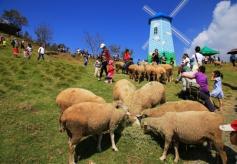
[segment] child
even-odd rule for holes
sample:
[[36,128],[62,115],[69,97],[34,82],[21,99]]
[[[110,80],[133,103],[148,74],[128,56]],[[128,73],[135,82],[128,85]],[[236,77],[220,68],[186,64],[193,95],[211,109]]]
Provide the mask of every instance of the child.
[[106,79],[105,83],[112,83],[113,78],[115,69],[113,64],[113,60],[109,60],[109,62],[107,68],[108,75],[107,76],[107,81]]
[[219,103],[219,109],[221,110],[223,105],[222,98],[223,100],[224,96],[222,89],[222,80],[223,76],[221,72],[217,70],[212,73],[212,78],[210,79],[214,81],[214,85],[213,89],[210,94],[210,96],[218,99]]
[[102,67],[102,65],[99,59],[98,57],[94,65],[95,67],[95,69],[94,76],[99,78],[97,79],[100,80],[99,76],[100,78],[101,65]]

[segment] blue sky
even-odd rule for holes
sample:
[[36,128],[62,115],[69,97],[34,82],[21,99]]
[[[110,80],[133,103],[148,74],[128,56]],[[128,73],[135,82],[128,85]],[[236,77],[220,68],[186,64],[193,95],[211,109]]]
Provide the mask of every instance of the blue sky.
[[[0,3],[0,14],[2,14],[4,10],[16,9],[29,20],[29,26],[22,28],[28,31],[34,39],[34,29],[41,23],[47,24],[53,29],[53,38],[52,42],[60,43],[64,43],[69,46],[73,52],[77,48],[87,48],[83,37],[85,31],[94,34],[99,33],[102,37],[107,45],[114,44],[120,45],[124,48],[130,48],[134,50],[133,58],[138,59],[144,59],[147,55],[147,50],[143,51],[142,46],[149,36],[149,29],[148,20],[150,16],[141,9],[145,5],[149,5],[154,10],[158,12],[159,11],[169,14],[178,4],[182,0],[129,0],[125,1],[119,0],[63,0],[54,1],[44,0],[39,1],[23,0],[2,0]],[[193,40],[199,33],[208,28],[213,16],[213,11],[220,0],[189,0],[185,7],[173,18],[173,26],[174,26],[191,40]],[[175,51],[178,58],[179,59],[187,47],[178,39],[173,35]],[[232,3],[236,4],[236,0],[230,2]]]

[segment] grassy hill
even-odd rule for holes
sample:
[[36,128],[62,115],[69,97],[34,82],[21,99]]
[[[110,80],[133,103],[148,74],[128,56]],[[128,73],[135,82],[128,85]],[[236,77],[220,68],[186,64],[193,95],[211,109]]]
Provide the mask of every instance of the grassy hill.
[[[112,102],[112,89],[114,84],[106,84],[102,81],[98,81],[93,75],[93,62],[90,62],[88,67],[83,67],[81,59],[64,55],[54,56],[46,56],[44,61],[37,61],[36,46],[33,47],[34,49],[33,57],[28,61],[24,61],[23,57],[16,58],[12,56],[11,48],[9,46],[5,48],[0,48],[0,159],[1,163],[67,163],[67,140],[66,133],[60,133],[58,123],[59,109],[55,103],[56,95],[62,90],[69,87],[81,87],[90,90],[96,94],[105,98],[107,102]],[[136,127],[128,127],[120,135],[116,135],[117,146],[120,152],[113,152],[110,146],[109,136],[107,135],[103,138],[102,145],[103,151],[100,153],[96,152],[96,140],[92,137],[85,140],[78,146],[78,150],[82,157],[81,163],[87,163],[90,161],[97,163],[154,163],[160,163],[159,159],[163,149],[162,139],[148,135],[144,135],[140,128]],[[224,103],[224,110],[219,112],[226,116],[226,122],[236,118],[237,102],[237,95],[236,91],[237,87],[237,70],[226,64],[221,70],[224,74],[224,92],[226,97]],[[190,163],[195,162],[206,163],[216,162],[215,159],[210,157],[206,149],[200,146],[186,150],[186,147],[181,146],[180,155],[182,159],[179,163]],[[172,83],[165,85],[167,92],[167,101],[179,100],[175,94],[180,91],[180,85]],[[232,163],[234,159],[233,154],[236,154],[236,149],[228,142],[228,134],[225,134],[226,149]],[[173,156],[170,152],[166,163],[173,163]],[[129,78],[121,74],[116,74],[115,81],[122,78]],[[211,75],[211,72],[215,69],[214,66],[208,66],[208,74]],[[147,82],[142,82],[141,84],[135,83],[138,88]]]

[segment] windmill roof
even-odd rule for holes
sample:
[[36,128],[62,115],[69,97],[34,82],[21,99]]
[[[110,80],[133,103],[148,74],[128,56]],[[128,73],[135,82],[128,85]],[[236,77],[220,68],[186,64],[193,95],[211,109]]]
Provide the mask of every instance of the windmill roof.
[[157,13],[157,14],[149,19],[149,24],[150,24],[152,20],[163,18],[165,18],[169,20],[170,21],[172,21],[172,17],[171,17],[164,13],[160,12]]

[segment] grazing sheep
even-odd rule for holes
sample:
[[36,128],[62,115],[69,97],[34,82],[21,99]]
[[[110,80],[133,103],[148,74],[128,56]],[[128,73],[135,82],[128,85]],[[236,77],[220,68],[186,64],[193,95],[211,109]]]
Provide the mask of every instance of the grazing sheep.
[[82,102],[94,102],[105,103],[105,100],[103,98],[96,95],[90,91],[86,90],[87,89],[77,88],[69,88],[62,91],[57,95],[56,100],[57,105],[61,108],[61,113],[65,112],[63,111],[65,110],[72,105],[75,104]]
[[154,66],[154,73],[156,77],[156,80],[162,82],[162,83],[166,83],[167,81],[167,74],[165,68],[162,67],[158,65],[154,65],[153,68]]
[[154,73],[155,67],[152,65],[146,65],[145,69],[146,67],[146,75],[147,81],[155,80],[154,79],[155,77],[154,76],[155,74]]
[[196,101],[186,100],[179,100],[181,101],[168,102],[156,108],[147,109],[142,112],[142,117],[159,117],[163,115],[167,112],[176,112],[193,111],[208,111],[208,109],[202,104]]
[[124,102],[126,104],[127,97],[135,92],[136,88],[131,82],[125,79],[124,79],[117,81],[114,86],[113,89],[113,97],[114,101],[120,100]]
[[172,141],[174,142],[175,158],[174,162],[178,162],[179,158],[178,147],[178,140],[184,143],[189,144],[203,143],[203,141],[208,140],[213,142],[216,149],[220,154],[223,164],[226,164],[227,158],[225,151],[223,150],[224,146],[222,139],[222,133],[219,127],[223,123],[224,119],[221,115],[212,112],[204,111],[188,111],[186,112],[166,112],[163,116],[159,117],[154,117],[146,118],[142,120],[142,126],[145,132],[150,131],[154,132],[156,134],[158,133],[165,137],[164,151],[159,160],[166,160],[167,153],[169,146]]
[[84,138],[93,135],[99,135],[97,149],[101,152],[101,142],[103,133],[110,133],[111,142],[112,144],[112,149],[115,151],[119,151],[115,144],[114,139],[114,131],[120,123],[124,122],[128,118],[125,110],[120,109],[116,109],[112,104],[107,103],[85,102],[73,105],[66,110],[65,110],[60,119],[60,123],[66,131],[69,138],[69,164],[74,164],[74,160],[75,148],[78,143]]
[[133,95],[129,96],[127,102],[125,103],[128,107],[130,109],[128,109],[131,114],[130,120],[136,121],[138,124],[136,116],[141,114],[141,112],[145,109],[153,107],[159,104],[161,104],[165,103],[166,100],[165,95],[165,90],[164,86],[160,83],[155,81],[148,83],[139,89],[135,91]]
[[[145,65],[138,65],[137,70],[137,78],[139,83],[140,83],[144,76],[146,71],[145,70]],[[136,80],[136,79],[135,78],[135,80]]]
[[130,65],[129,64],[128,70],[129,78],[132,79],[136,80],[137,78],[137,71],[138,65],[134,64]]
[[161,64],[160,66],[164,68],[166,71],[167,78],[167,82],[172,82],[173,78],[172,75],[173,77],[173,67],[169,64]]

